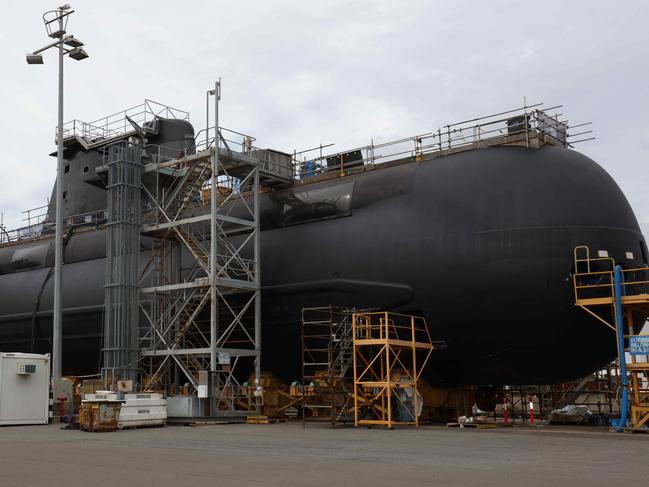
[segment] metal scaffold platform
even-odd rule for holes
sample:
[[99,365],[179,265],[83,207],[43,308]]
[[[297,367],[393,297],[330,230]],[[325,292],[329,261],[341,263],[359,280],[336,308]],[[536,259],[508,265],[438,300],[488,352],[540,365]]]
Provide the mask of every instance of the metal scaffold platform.
[[[262,188],[290,182],[293,176],[290,157],[252,146],[253,137],[218,127],[219,82],[209,94],[215,99],[214,125],[204,130],[205,140],[198,143],[194,140],[181,149],[148,144],[145,131],[132,119],[128,120],[135,130],[126,132],[128,139],[116,141],[104,148],[104,168],[110,180],[134,168],[127,182],[110,184],[108,275],[103,376],[108,386],[114,387],[118,380],[132,379],[143,389],[163,391],[170,395],[195,393],[202,402],[201,416],[214,416],[246,413],[259,407],[261,392],[260,378],[261,328],[259,195]],[[254,370],[255,383],[252,388],[239,382]],[[146,122],[149,130],[155,129],[155,120]]]
[[591,257],[590,250],[587,246],[579,246],[574,249],[574,268],[573,283],[575,304],[587,312],[615,333],[618,353],[618,378],[621,399],[620,418],[614,425],[619,432],[627,426],[627,412],[631,412],[628,423],[632,429],[646,428],[649,424],[649,335],[641,334],[645,318],[649,313],[649,267],[624,269],[608,256]]
[[424,403],[418,390],[421,373],[436,346],[431,339],[425,318],[388,312],[362,312],[353,314],[353,352],[355,425],[377,425],[391,428],[396,425],[412,425],[419,426],[419,416]]
[[354,309],[333,306],[303,308],[301,330],[302,374],[301,398],[303,423],[313,420],[330,422],[333,428],[338,422],[351,421],[353,410],[351,388],[353,363],[352,320]]

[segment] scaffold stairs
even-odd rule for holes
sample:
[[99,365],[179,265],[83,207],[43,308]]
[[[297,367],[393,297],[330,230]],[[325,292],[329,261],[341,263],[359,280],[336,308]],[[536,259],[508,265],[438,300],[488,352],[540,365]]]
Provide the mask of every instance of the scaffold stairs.
[[165,211],[170,218],[175,219],[179,218],[182,213],[191,201],[200,201],[200,192],[203,185],[211,176],[212,173],[209,159],[199,159],[189,163],[184,170],[184,175],[177,183],[171,194],[165,207]]
[[351,315],[345,315],[340,322],[334,325],[333,340],[332,350],[334,355],[333,360],[333,367],[339,377],[346,378],[353,365],[353,343],[352,330]]

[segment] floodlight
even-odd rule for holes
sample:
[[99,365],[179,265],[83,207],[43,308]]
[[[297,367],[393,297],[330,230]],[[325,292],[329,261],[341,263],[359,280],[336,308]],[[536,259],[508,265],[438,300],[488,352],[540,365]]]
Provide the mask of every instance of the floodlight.
[[43,57],[41,54],[26,54],[26,60],[28,64],[44,64]]
[[63,41],[67,46],[69,46],[73,48],[78,48],[83,46],[84,44],[82,41],[75,37],[71,35],[70,36],[66,36]]
[[83,48],[79,47],[74,49],[69,52],[69,57],[78,61],[88,58],[89,56]]

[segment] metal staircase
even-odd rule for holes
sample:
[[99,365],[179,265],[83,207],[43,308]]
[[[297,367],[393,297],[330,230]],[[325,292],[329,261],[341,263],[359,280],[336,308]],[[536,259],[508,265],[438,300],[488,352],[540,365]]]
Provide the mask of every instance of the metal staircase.
[[164,207],[164,211],[170,219],[178,219],[191,202],[200,202],[200,193],[203,185],[211,176],[210,161],[206,158],[190,162],[188,167],[182,169],[182,173],[184,173],[170,190],[169,196]]
[[339,321],[334,322],[333,327],[333,344],[332,348],[333,354],[333,369],[337,376],[342,377],[347,377],[353,365],[353,348],[351,314],[343,313]]
[[[149,388],[174,391],[187,382],[191,385],[189,392],[205,400],[212,416],[247,414],[250,400],[241,401],[241,381],[252,366],[256,379],[261,376],[260,365],[261,341],[259,260],[260,256],[259,195],[261,189],[292,181],[293,176],[290,156],[280,157],[277,153],[252,147],[250,136],[218,127],[216,123],[204,131],[205,145],[196,144],[183,154],[173,154],[165,147],[147,146],[148,161],[143,168],[145,206],[149,209],[143,217],[142,234],[153,242],[149,254],[149,275],[140,288],[143,305],[141,313],[147,321],[141,332],[142,342],[152,345],[141,353],[141,362]],[[254,402],[259,404],[260,384],[253,384]],[[191,270],[187,270],[189,256]]]

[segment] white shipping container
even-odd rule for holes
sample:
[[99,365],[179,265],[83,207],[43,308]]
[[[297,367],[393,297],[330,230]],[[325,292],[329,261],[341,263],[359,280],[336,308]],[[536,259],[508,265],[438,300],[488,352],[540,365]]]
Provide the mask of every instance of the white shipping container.
[[0,425],[48,424],[50,367],[50,357],[48,353],[44,355],[20,353],[6,353],[0,352]]

